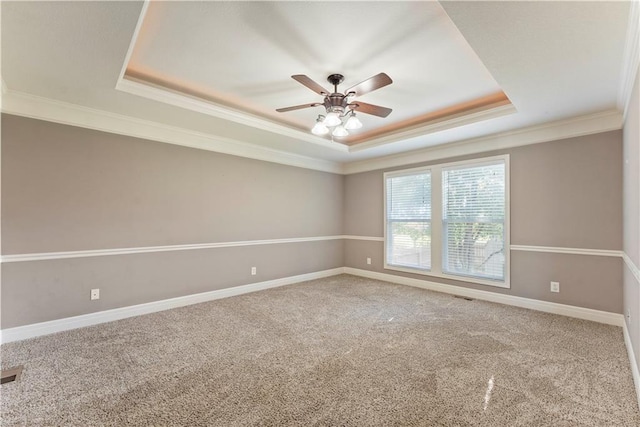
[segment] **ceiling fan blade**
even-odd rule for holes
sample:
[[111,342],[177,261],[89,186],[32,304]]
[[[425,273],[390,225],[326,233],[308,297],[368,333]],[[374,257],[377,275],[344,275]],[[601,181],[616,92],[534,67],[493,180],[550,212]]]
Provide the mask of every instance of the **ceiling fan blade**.
[[344,94],[348,94],[352,92],[355,93],[355,96],[361,96],[365,94],[373,91],[393,83],[392,79],[388,75],[384,73],[380,73],[346,90]]
[[309,108],[319,106],[324,104],[318,103],[312,103],[310,104],[306,104],[288,107],[276,109],[277,112],[285,112],[302,109],[307,108]]
[[388,116],[392,111],[392,109],[384,107],[366,103],[358,101],[356,101],[348,105],[358,112],[373,115],[384,118]]
[[306,75],[291,75],[292,78],[313,91],[323,96],[327,96],[330,92],[325,89]]

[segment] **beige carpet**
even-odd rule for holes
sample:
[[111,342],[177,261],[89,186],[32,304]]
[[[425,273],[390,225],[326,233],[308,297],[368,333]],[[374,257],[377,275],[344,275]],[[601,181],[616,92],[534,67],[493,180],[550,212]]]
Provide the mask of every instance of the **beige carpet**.
[[2,366],[25,365],[21,381],[0,386],[2,425],[55,426],[285,426],[289,425],[378,426],[640,426],[640,419],[621,328],[478,301],[471,301],[408,287],[343,275],[52,335],[2,346]]

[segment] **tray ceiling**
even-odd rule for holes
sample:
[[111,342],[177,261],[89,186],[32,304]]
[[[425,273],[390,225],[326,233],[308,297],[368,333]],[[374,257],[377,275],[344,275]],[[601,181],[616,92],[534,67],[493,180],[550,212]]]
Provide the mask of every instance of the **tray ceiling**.
[[[1,2],[3,112],[243,156],[330,171],[358,170],[433,158],[446,152],[450,156],[619,128],[626,95],[635,76],[638,26],[637,2],[497,2],[493,1],[399,2],[206,2],[80,1],[10,2]],[[312,135],[309,130],[321,108],[278,114],[275,108],[320,101],[319,96],[290,78],[292,74],[305,74],[324,86],[326,75],[337,72],[346,76],[342,89],[385,71],[395,83],[361,97],[361,101],[394,109],[387,119],[358,114],[365,127],[340,143]]]
[[[353,2],[349,3],[297,2],[151,2],[142,13],[137,34],[132,41],[123,79],[173,92],[164,101],[175,102],[177,94],[193,97],[223,109],[246,113],[246,118],[258,118],[308,133],[319,114],[326,114],[323,106],[283,113],[275,112],[280,107],[320,102],[324,98],[289,78],[294,74],[306,74],[327,89],[333,90],[325,78],[331,73],[342,73],[346,79],[338,88],[340,92],[380,72],[386,72],[395,81],[390,85],[355,99],[392,108],[393,112],[386,118],[357,114],[365,126],[336,141],[351,145],[368,142],[384,136],[391,143],[394,134],[449,119],[473,114],[472,122],[483,119],[477,112],[499,109],[502,113],[513,112],[508,98],[442,8],[438,2]],[[132,85],[121,85],[121,89],[128,90]]]

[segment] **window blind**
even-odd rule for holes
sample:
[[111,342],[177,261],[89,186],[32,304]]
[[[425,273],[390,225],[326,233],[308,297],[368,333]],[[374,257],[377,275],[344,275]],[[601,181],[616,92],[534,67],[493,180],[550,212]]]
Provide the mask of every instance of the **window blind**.
[[506,202],[505,183],[505,162],[474,166],[465,166],[443,169],[442,176],[443,202],[443,248],[442,267],[444,273],[501,281],[505,280],[505,206]]
[[386,228],[387,232],[386,247],[386,259],[388,264],[403,267],[409,267],[427,270],[431,268],[431,180],[430,170],[417,173],[388,177],[386,181]]

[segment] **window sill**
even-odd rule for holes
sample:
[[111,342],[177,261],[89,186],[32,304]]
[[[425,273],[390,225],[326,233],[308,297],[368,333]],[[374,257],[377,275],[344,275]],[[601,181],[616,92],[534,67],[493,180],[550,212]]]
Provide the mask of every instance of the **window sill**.
[[383,268],[387,270],[397,271],[407,273],[433,277],[436,278],[441,278],[463,282],[495,287],[506,289],[510,289],[510,285],[509,281],[501,282],[466,276],[459,276],[443,273],[439,273],[429,270],[389,265],[385,264]]

